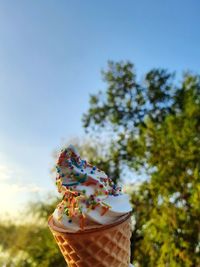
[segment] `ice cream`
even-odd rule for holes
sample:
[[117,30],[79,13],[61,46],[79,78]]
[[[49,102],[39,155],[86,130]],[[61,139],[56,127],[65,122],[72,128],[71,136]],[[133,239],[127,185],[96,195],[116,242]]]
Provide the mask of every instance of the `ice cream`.
[[112,180],[102,171],[96,167],[81,159],[77,151],[72,145],[67,148],[62,150],[59,156],[56,168],[57,172],[56,183],[58,191],[62,196],[62,200],[48,220],[49,227],[69,267],[92,267],[96,266],[103,267],[129,267],[130,261],[131,216],[130,215],[131,207],[129,202],[128,195],[122,193],[122,188],[118,185],[114,184]]
[[67,148],[62,150],[59,156],[56,166],[57,173],[56,182],[58,192],[62,194],[62,200],[58,205],[53,214],[54,225],[66,229],[67,232],[77,232],[92,228],[96,228],[113,223],[121,219],[131,211],[131,207],[128,195],[123,193],[121,187],[113,183],[113,181],[102,171],[88,163],[87,161],[80,158],[80,156],[74,147],[71,145]]

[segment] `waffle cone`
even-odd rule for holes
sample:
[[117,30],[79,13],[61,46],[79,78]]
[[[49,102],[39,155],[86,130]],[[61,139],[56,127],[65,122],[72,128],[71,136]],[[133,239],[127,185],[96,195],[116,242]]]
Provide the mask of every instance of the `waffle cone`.
[[53,222],[53,218],[51,215],[48,221],[49,227],[69,267],[128,267],[130,263],[130,243],[131,231],[130,214],[126,215],[123,219],[115,223],[95,229],[86,230],[81,232],[71,233],[62,232],[62,229],[55,226]]

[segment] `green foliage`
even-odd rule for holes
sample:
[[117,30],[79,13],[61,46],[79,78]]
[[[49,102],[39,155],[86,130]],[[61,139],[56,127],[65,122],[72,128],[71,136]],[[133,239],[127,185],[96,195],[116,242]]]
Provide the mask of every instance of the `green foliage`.
[[110,132],[113,137],[109,142],[109,149],[107,153],[107,162],[117,169],[119,179],[125,165],[137,171],[143,170],[149,178],[140,185],[139,189],[132,192],[132,203],[134,208],[135,224],[132,239],[132,252],[133,262],[138,266],[157,266],[161,267],[172,266],[177,266],[193,267],[200,266],[200,159],[200,76],[186,73],[179,84],[174,83],[175,75],[160,69],[154,69],[147,73],[141,83],[137,82],[133,64],[129,62],[109,62],[107,71],[102,72],[103,77],[108,86],[106,91],[90,97],[90,109],[83,117],[83,125],[93,136],[98,133],[98,137]]
[[29,203],[28,207],[27,214],[32,216],[29,221],[22,224],[18,225],[10,221],[5,221],[0,223],[1,254],[0,255],[0,265],[3,266],[6,264],[6,267],[10,267],[14,266],[19,267],[36,267],[41,266],[45,267],[54,266],[62,267],[67,266],[62,255],[59,250],[49,229],[48,230],[47,221],[48,215],[51,214],[56,205],[57,200],[51,200],[51,202],[39,202]]

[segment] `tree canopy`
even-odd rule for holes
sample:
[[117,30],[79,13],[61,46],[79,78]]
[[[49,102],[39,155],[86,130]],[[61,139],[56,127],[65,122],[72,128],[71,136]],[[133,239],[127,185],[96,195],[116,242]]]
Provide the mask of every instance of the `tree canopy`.
[[108,162],[117,169],[115,180],[119,178],[125,164],[133,170],[145,172],[148,178],[145,182],[141,182],[139,189],[133,190],[132,195],[133,213],[135,217],[135,227],[132,238],[132,252],[133,262],[139,266],[177,266],[200,266],[200,154],[200,76],[190,73],[183,74],[181,81],[177,82],[175,74],[162,69],[153,69],[147,73],[142,81],[138,82],[133,64],[129,62],[113,62],[109,61],[107,70],[102,72],[103,78],[107,85],[106,90],[90,96],[90,106],[88,111],[83,117],[83,124],[87,131],[93,135],[97,133],[99,137],[109,131],[113,138],[109,140],[109,150],[107,154]]
[[[23,214],[21,214],[21,223],[17,224],[11,220],[5,221],[0,220],[0,266],[11,267],[36,267],[41,266],[45,267],[54,266],[61,267],[66,266],[65,260],[59,250],[49,229],[48,230],[47,221],[48,217],[53,211],[58,201],[57,199],[53,199],[49,197],[47,201],[39,201],[33,202],[28,204],[26,212]],[[31,215],[33,217],[27,222],[25,221],[26,217]]]

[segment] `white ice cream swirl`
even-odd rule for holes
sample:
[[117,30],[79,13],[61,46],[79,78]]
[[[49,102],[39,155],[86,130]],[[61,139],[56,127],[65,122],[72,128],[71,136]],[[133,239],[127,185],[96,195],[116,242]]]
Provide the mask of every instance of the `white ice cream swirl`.
[[84,160],[82,160],[74,147],[71,145],[67,148],[62,150],[59,157],[56,167],[57,171],[56,183],[58,190],[63,196],[63,200],[58,205],[53,214],[54,223],[59,227],[63,227],[70,232],[73,232],[112,223],[118,220],[122,216],[131,211],[128,195],[121,192],[121,187],[117,186],[113,182],[105,173],[96,167],[91,165]]

